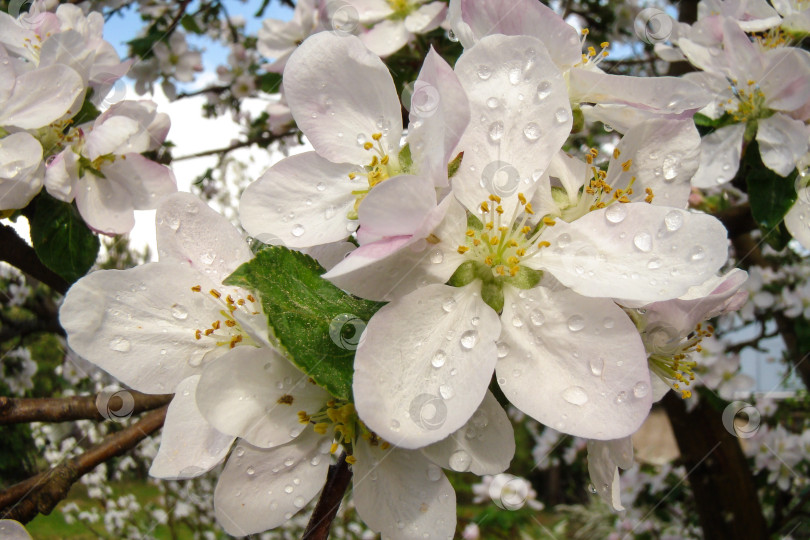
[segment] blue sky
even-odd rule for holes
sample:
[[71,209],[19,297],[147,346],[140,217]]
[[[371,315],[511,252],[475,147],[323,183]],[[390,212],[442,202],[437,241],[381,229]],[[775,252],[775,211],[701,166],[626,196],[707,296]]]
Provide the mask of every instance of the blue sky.
[[[126,58],[128,53],[126,42],[134,38],[144,26],[137,11],[133,9],[124,10],[121,15],[116,15],[106,22],[104,28],[104,38],[114,46],[121,57]],[[226,58],[229,53],[228,49],[204,36],[189,36],[188,42],[199,49],[204,49],[203,58],[204,71],[214,71],[218,65],[226,63]],[[247,23],[247,33],[255,35],[261,27],[262,19],[258,19],[253,16],[262,4],[261,0],[249,0],[245,2],[233,0],[224,0],[223,3],[231,16],[242,15]],[[293,11],[288,7],[282,6],[278,0],[271,0],[270,4],[265,11],[263,17],[284,20],[291,20]],[[191,3],[187,12],[193,13],[198,5],[196,1]]]

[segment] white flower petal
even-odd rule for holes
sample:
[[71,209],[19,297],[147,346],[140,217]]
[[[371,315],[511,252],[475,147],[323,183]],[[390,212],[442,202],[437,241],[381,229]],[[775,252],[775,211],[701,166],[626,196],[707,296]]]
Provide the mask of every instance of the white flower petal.
[[483,401],[466,425],[446,438],[422,449],[422,453],[434,462],[444,468],[463,472],[468,470],[477,475],[498,474],[507,469],[514,455],[515,449],[514,431],[507,415],[494,396],[488,391]]
[[0,140],[0,210],[24,208],[41,189],[43,183],[42,146],[33,136],[25,132],[19,132],[8,135]]
[[714,187],[729,181],[736,175],[741,157],[745,124],[734,124],[722,127],[702,138],[701,147],[700,165],[692,180],[693,185],[700,188],[707,188]]
[[90,172],[86,172],[80,181],[82,185],[78,186],[75,195],[75,200],[79,211],[86,224],[92,229],[97,232],[109,235],[124,234],[129,232],[134,225],[134,209],[130,194],[124,185],[106,178],[101,178]]
[[136,390],[149,393],[171,393],[177,383],[198,372],[203,357],[212,350],[223,349],[215,345],[216,336],[195,339],[195,329],[206,329],[218,318],[225,304],[204,293],[194,293],[190,287],[200,283],[200,274],[192,269],[173,264],[148,263],[128,270],[104,270],[91,273],[74,284],[68,292],[60,310],[60,321],[67,334],[68,344],[77,354],[100,367]]
[[156,207],[161,197],[177,191],[176,181],[173,172],[169,167],[155,162],[139,154],[132,153],[126,155],[124,159],[118,159],[102,167],[102,172],[109,180],[125,187],[129,193],[134,209],[139,210],[150,210]]
[[454,490],[441,469],[418,452],[392,448],[382,450],[361,441],[356,448],[357,462],[353,465],[354,475],[353,497],[359,516],[373,531],[381,533],[382,537],[400,540],[422,539],[447,540],[453,537],[456,524],[456,499]]
[[63,65],[53,65],[17,75],[13,91],[0,109],[0,126],[13,126],[25,129],[39,129],[57,120],[65,114],[84,89],[82,78],[72,69]]
[[618,467],[628,470],[633,464],[633,448],[630,436],[619,439],[602,441],[594,440],[589,440],[587,444],[588,456],[588,468],[591,481],[601,498],[615,511],[624,511],[620,498],[620,482]]
[[779,175],[785,177],[795,168],[797,162],[808,150],[808,140],[810,136],[810,131],[804,122],[793,119],[781,113],[777,113],[770,117],[759,120],[756,138],[759,144],[760,154],[764,164]]
[[806,187],[799,190],[797,200],[784,217],[786,227],[793,237],[803,246],[807,249],[810,249],[810,187]]
[[429,32],[439,27],[445,18],[446,14],[447,6],[444,2],[436,1],[421,6],[410,14],[405,19],[405,27],[410,32],[420,34]]
[[370,161],[371,154],[358,143],[359,135],[369,142],[373,133],[382,132],[389,148],[398,148],[402,130],[400,102],[391,76],[385,64],[355,36],[340,36],[330,32],[320,32],[306,39],[289,58],[284,73],[285,96],[297,124],[306,135],[319,155],[334,162],[349,162],[355,164],[364,164]]
[[219,479],[214,494],[216,519],[229,535],[240,536],[262,532],[280,526],[309,503],[322,488],[326,478],[329,462],[329,440],[308,429],[292,442],[269,450],[256,448],[243,441],[238,441]]
[[179,383],[175,390],[176,394],[170,403],[161,435],[159,451],[150,468],[149,474],[154,477],[166,479],[191,478],[201,475],[214,467],[224,459],[234,441],[234,437],[223,434],[211,426],[200,413],[195,402],[195,395],[200,376],[191,376]]
[[159,258],[161,262],[176,263],[189,266],[200,275],[207,276],[213,284],[217,286],[243,263],[251,259],[252,255],[240,232],[223,216],[212,209],[199,198],[189,193],[180,192],[166,196],[161,200],[156,213],[156,232]]
[[[504,197],[522,191],[528,195],[529,186],[541,176],[570,133],[573,120],[565,82],[542,42],[532,37],[493,35],[482,39],[459,58],[455,69],[470,101],[471,122],[457,149],[465,151],[461,166],[453,180],[457,196],[468,209],[474,209],[492,193]],[[507,216],[512,209],[504,205]]]
[[413,35],[406,28],[404,20],[393,20],[387,19],[377,23],[369,30],[359,35],[362,42],[371,52],[380,57],[384,58],[393,54],[405,46]]
[[210,424],[224,433],[240,437],[255,446],[265,448],[284,444],[298,436],[305,427],[299,422],[298,411],[304,411],[311,415],[319,411],[330,398],[327,392],[311,383],[306,375],[297,369],[285,358],[269,347],[237,347],[203,368],[197,395],[197,404],[201,413]]
[[554,291],[542,286],[518,293],[509,287],[502,317],[503,327],[497,369],[498,383],[508,399],[523,412],[558,431],[592,439],[611,439],[625,436],[636,431],[648,414],[651,404],[650,380],[645,349],[635,326],[623,311],[610,300],[583,297],[568,289]]
[[462,289],[439,284],[423,287],[386,305],[371,318],[356,353],[353,387],[357,412],[370,429],[392,444],[406,448],[418,448],[442,439],[463,426],[471,417],[483,399],[497,359],[494,343],[500,332],[500,324],[496,313],[480,299],[480,284],[474,282]]
[[[6,540],[32,540],[32,538],[23,525],[17,521],[9,519],[2,519],[0,522],[0,536]],[[0,15],[8,15],[4,13],[0,13]]]
[[356,223],[346,217],[354,207],[355,197],[351,191],[368,187],[363,176],[352,182],[347,174],[358,169],[355,165],[333,163],[313,152],[307,152],[284,159],[269,169],[257,180],[248,186],[240,200],[240,218],[243,226],[251,235],[268,244],[282,243],[288,247],[299,248],[329,243],[345,239],[354,229],[349,226]]
[[429,178],[423,176],[399,175],[375,186],[363,200],[358,209],[360,228],[365,233],[381,237],[412,235],[418,230],[425,218],[436,206],[436,193],[433,181]]

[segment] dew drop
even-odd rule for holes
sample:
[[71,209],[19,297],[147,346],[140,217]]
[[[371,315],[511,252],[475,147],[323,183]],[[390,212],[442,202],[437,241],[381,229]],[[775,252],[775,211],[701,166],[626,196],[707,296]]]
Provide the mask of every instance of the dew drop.
[[624,391],[620,391],[617,395],[615,399],[616,404],[621,404],[627,400],[627,393]]
[[571,237],[568,233],[564,233],[557,238],[557,245],[561,248],[566,248],[571,242]]
[[432,463],[428,465],[427,472],[427,477],[429,481],[434,482],[439,481],[442,475],[440,467]]
[[456,308],[457,304],[456,300],[452,297],[448,297],[443,301],[442,306],[442,308],[445,312],[449,313],[451,312]]
[[491,69],[488,65],[482,64],[477,67],[477,73],[478,77],[482,80],[487,80],[491,77],[492,73]]
[[512,325],[517,328],[519,328],[523,327],[523,322],[522,318],[516,315],[515,315],[512,320]]
[[323,192],[324,190],[325,192],[326,187],[325,183],[321,182],[319,182],[316,186],[317,191]]
[[498,98],[494,97],[489,97],[486,103],[487,105],[490,109],[494,109],[498,107],[500,102],[499,102]]
[[446,400],[452,398],[455,394],[453,388],[449,385],[441,385],[439,388],[439,392],[442,398]]
[[306,503],[306,499],[302,496],[298,496],[294,499],[293,503],[296,508],[302,508],[304,507]]
[[610,223],[617,224],[621,222],[626,218],[627,214],[627,208],[623,204],[619,203],[614,203],[609,206],[605,212],[605,217]]
[[461,335],[460,342],[462,349],[469,350],[473,349],[477,343],[478,339],[478,332],[475,330],[468,330]]
[[603,321],[603,325],[606,329],[610,329],[614,327],[615,321],[611,318],[610,317],[606,317]]
[[523,133],[526,139],[531,142],[534,142],[538,140],[541,134],[540,127],[535,122],[530,122],[523,128]]
[[585,326],[585,321],[583,317],[579,315],[572,315],[568,320],[568,327],[571,332],[577,332],[582,330]]
[[130,341],[123,337],[117,336],[110,341],[109,344],[110,349],[120,352],[127,352],[131,349],[131,345]]
[[291,230],[291,234],[296,237],[300,237],[304,234],[305,230],[304,226],[300,224],[295,224]]
[[544,324],[545,320],[545,316],[540,309],[536,309],[531,312],[530,317],[532,324],[536,326],[540,326]]
[[693,247],[690,253],[690,260],[696,262],[701,260],[705,258],[705,251],[703,247],[698,245]]
[[516,85],[520,83],[522,78],[522,70],[518,67],[509,69],[508,78],[511,84]]
[[601,376],[604,368],[604,358],[597,358],[589,360],[589,365],[591,372],[594,376]]
[[291,457],[289,457],[284,460],[284,465],[288,467],[290,467],[294,465],[295,463],[295,459]]
[[390,424],[391,429],[394,431],[399,431],[400,427],[400,423],[396,420],[392,420]]
[[666,214],[665,219],[664,219],[667,230],[674,232],[681,228],[683,224],[683,216],[681,212],[674,210]]
[[288,494],[291,494],[294,490],[293,486],[289,484],[287,484],[284,488],[284,492]]
[[538,99],[542,101],[550,95],[552,86],[549,81],[543,81],[537,85],[537,95]]
[[242,457],[245,453],[245,449],[242,447],[237,447],[235,451],[236,456],[238,457]]
[[637,249],[643,252],[647,252],[651,251],[652,247],[652,236],[648,233],[643,231],[636,233],[633,239],[633,243]]
[[646,396],[649,392],[649,386],[646,382],[640,381],[635,384],[633,388],[633,392],[634,396],[638,398],[642,398]]
[[246,470],[246,474],[249,476],[251,476],[255,475],[255,469],[253,466],[249,466]]
[[469,468],[471,464],[472,458],[466,451],[462,450],[458,450],[451,455],[449,459],[449,464],[451,469],[458,472],[466,472]]
[[488,132],[489,137],[492,142],[496,142],[500,140],[503,135],[504,131],[504,125],[502,121],[497,121],[492,123],[489,127]]
[[447,355],[444,351],[440,349],[435,352],[432,358],[431,363],[435,368],[441,368],[445,364]]
[[497,352],[498,358],[503,358],[509,355],[510,347],[507,342],[499,341],[496,346],[497,346]]
[[582,387],[578,386],[571,386],[562,391],[562,396],[564,400],[573,405],[580,406],[588,401],[588,395]]
[[566,109],[561,107],[555,112],[555,119],[557,122],[561,124],[566,122],[569,118],[569,114],[567,110]]
[[174,304],[171,308],[171,315],[175,318],[179,320],[184,320],[188,318],[188,312],[184,306],[178,304]]

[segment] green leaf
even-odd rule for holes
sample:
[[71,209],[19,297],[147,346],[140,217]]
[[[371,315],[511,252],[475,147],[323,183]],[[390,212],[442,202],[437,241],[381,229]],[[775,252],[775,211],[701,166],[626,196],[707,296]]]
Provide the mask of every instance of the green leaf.
[[263,74],[258,77],[258,86],[263,92],[270,93],[278,93],[281,85],[282,78],[281,74],[269,72]]
[[757,141],[754,140],[747,146],[741,167],[741,172],[747,184],[752,216],[759,226],[765,240],[770,245],[777,250],[782,250],[791,238],[784,225],[783,220],[785,215],[795,202],[797,194],[794,185],[797,174],[796,168],[787,177],[783,177],[766,167],[761,159]]
[[413,163],[410,148],[408,143],[406,143],[399,152],[398,156],[398,160],[403,173],[410,171]]
[[44,192],[36,198],[33,214],[30,218],[30,233],[33,246],[39,258],[46,266],[71,283],[84,276],[96,260],[100,245],[99,238],[86,226],[74,205],[56,200]]
[[81,108],[73,118],[71,123],[75,126],[94,121],[101,113],[100,112],[91,101],[94,92],[92,88],[90,88],[87,93]]
[[225,280],[225,284],[239,286],[254,291],[259,296],[270,327],[273,331],[278,344],[294,364],[336,398],[350,400],[352,396],[353,361],[358,342],[368,320],[384,304],[354,298],[320,277],[325,271],[315,260],[308,256],[281,246],[271,246],[259,251],[252,260],[242,265]]
[[181,18],[180,23],[185,30],[190,33],[198,34],[203,34],[204,32],[199,26],[196,21],[194,17],[188,14],[186,14]]

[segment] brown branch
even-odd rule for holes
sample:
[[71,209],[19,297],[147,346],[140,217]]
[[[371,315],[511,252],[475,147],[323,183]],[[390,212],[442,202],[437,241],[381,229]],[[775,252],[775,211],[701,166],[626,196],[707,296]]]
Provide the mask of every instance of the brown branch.
[[352,476],[352,472],[346,460],[346,454],[342,453],[336,465],[330,466],[325,486],[318,501],[305,531],[301,540],[324,540],[328,538],[331,525],[336,515]]
[[218,94],[227,91],[232,87],[229,85],[221,85],[219,86],[212,86],[205,88],[189,92],[183,92],[178,94],[176,98],[177,100],[184,98],[192,97],[209,93],[213,93]]
[[[101,413],[97,404],[98,394],[89,396],[76,396],[60,398],[12,398],[0,396],[0,425],[33,422],[62,422],[82,419],[101,420],[105,418]],[[134,407],[130,414],[137,414],[163,406],[170,402],[173,394],[161,394],[155,395],[126,390],[121,392],[126,392],[133,397]],[[112,411],[120,410],[125,404],[120,396],[112,396],[106,404],[106,408]]]
[[171,35],[179,23],[186,11],[187,7],[191,2],[191,0],[182,0],[180,3],[178,12],[175,16],[170,23],[168,28],[164,37],[167,37]]
[[11,226],[0,224],[0,260],[9,263],[34,278],[51,287],[54,291],[64,294],[69,287],[68,283],[61,277],[48,268],[40,261],[33,248],[22,239]]
[[100,443],[77,457],[67,460],[52,468],[15,485],[0,493],[0,519],[13,519],[26,524],[38,514],[49,514],[61,500],[65,498],[73,483],[102,463],[112,458],[123,454],[135,447],[141,441],[162,427],[168,406],[148,413],[135,424],[108,436]]
[[262,136],[234,143],[227,147],[216,149],[208,150],[175,158],[171,161],[178,161],[220,154],[224,154],[237,149],[250,146],[254,144],[269,144],[284,137],[290,136],[296,134],[298,131],[289,131],[279,135],[262,135]]

